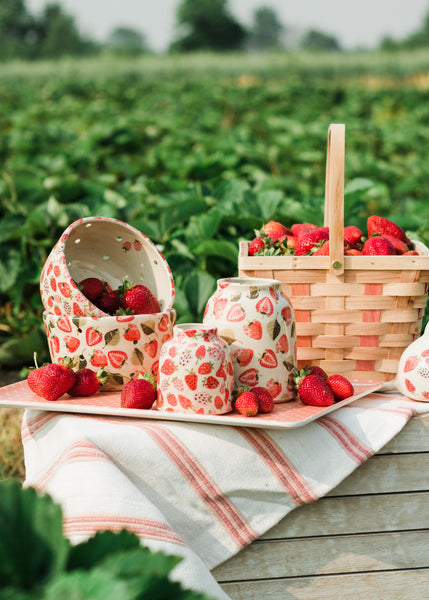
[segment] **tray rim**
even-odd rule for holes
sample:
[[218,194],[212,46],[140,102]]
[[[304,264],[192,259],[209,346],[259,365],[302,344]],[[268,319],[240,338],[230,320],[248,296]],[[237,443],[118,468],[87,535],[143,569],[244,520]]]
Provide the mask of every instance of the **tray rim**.
[[[85,404],[78,404],[79,398],[70,399],[74,404],[62,398],[56,401],[50,401],[40,398],[29,389],[25,380],[0,388],[0,407],[7,408],[29,409],[85,416],[97,416],[133,418],[161,421],[169,421],[227,426],[270,429],[290,429],[304,426],[380,389],[385,385],[384,381],[352,379],[352,383],[366,386],[364,390],[351,397],[326,407],[309,407],[297,399],[275,404],[273,412],[253,417],[248,417],[232,412],[221,415],[208,415],[167,412],[162,412],[155,409],[144,410],[140,409],[129,409],[118,407],[94,405],[88,404],[89,399],[85,398]],[[301,420],[289,421],[274,420],[275,412],[288,412],[283,409],[301,409],[307,413]],[[120,399],[120,391],[105,391],[93,397],[99,399],[104,395]],[[9,394],[9,392],[18,395],[24,392],[24,399],[4,399],[4,393]],[[35,398],[29,401],[28,397]]]

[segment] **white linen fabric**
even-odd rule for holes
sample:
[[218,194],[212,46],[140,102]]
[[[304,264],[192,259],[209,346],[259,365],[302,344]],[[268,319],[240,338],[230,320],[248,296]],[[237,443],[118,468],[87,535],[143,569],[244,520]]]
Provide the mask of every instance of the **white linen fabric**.
[[324,496],[395,436],[415,413],[429,411],[429,405],[409,400],[398,393],[381,393],[377,392],[343,407],[303,427],[279,430],[139,419],[75,415],[56,412],[25,411],[22,430],[26,472],[25,485],[49,494],[63,509],[65,534],[74,544],[83,541],[100,529],[118,531],[125,528],[137,534],[145,547],[184,557],[172,574],[186,586],[220,600],[228,599],[209,571],[235,554],[276,524],[293,509]]

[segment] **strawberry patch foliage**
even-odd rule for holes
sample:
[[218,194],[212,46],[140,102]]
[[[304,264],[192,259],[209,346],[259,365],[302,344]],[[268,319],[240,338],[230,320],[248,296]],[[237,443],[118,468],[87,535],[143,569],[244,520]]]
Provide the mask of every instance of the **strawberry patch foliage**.
[[227,58],[218,57],[209,69],[181,58],[182,69],[169,67],[168,57],[158,64],[160,71],[145,67],[145,61],[87,69],[84,62],[57,63],[33,70],[6,69],[0,77],[0,365],[19,366],[30,365],[35,349],[43,360],[49,356],[41,316],[43,309],[38,288],[40,272],[48,254],[66,227],[80,217],[102,215],[122,219],[140,230],[159,246],[173,270],[177,291],[176,307],[179,322],[199,321],[218,278],[237,275],[239,240],[253,238],[253,231],[272,219],[289,226],[296,222],[323,224],[326,138],[330,122],[346,123],[346,151],[345,224],[364,228],[370,213],[388,217],[407,231],[409,236],[429,243],[429,227],[421,215],[427,214],[429,179],[429,90],[406,85],[366,87],[364,74],[373,72],[373,58],[352,67],[325,64],[323,69],[298,68],[294,61],[271,61],[269,56],[254,62],[236,57],[231,67]]
[[32,487],[24,490],[18,482],[1,481],[0,486],[0,598],[10,600],[27,600],[34,599],[53,600],[61,597],[79,600],[164,600],[172,598],[179,600],[211,600],[208,596],[184,588],[181,584],[170,579],[170,572],[182,559],[160,552],[153,552],[140,545],[139,537],[126,530],[115,533],[109,530],[97,533],[87,541],[73,546],[63,535],[62,510],[48,495],[38,495]]

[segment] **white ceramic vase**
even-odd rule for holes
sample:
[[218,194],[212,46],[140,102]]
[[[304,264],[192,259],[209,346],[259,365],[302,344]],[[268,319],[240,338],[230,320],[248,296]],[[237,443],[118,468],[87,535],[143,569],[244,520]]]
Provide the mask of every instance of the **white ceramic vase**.
[[295,393],[292,382],[292,372],[296,365],[296,341],[294,312],[290,301],[281,291],[281,283],[274,279],[233,277],[218,280],[217,289],[207,303],[203,320],[207,325],[216,326],[221,337],[229,344],[233,361],[236,388],[245,385],[266,387],[276,403],[294,399]]
[[173,336],[162,346],[159,360],[157,408],[162,411],[204,414],[223,414],[232,410],[232,395],[234,380],[232,361],[228,344],[218,336],[216,327],[208,326],[201,323],[177,324],[173,329]]

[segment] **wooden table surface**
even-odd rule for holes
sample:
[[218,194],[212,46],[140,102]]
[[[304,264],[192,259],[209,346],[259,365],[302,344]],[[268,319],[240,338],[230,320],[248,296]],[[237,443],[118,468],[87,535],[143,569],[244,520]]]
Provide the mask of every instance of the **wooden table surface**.
[[291,512],[276,526],[237,555],[213,570],[214,576],[233,600],[348,600],[423,600],[429,597],[429,415],[413,417],[400,433],[378,453],[357,469],[327,496]]

